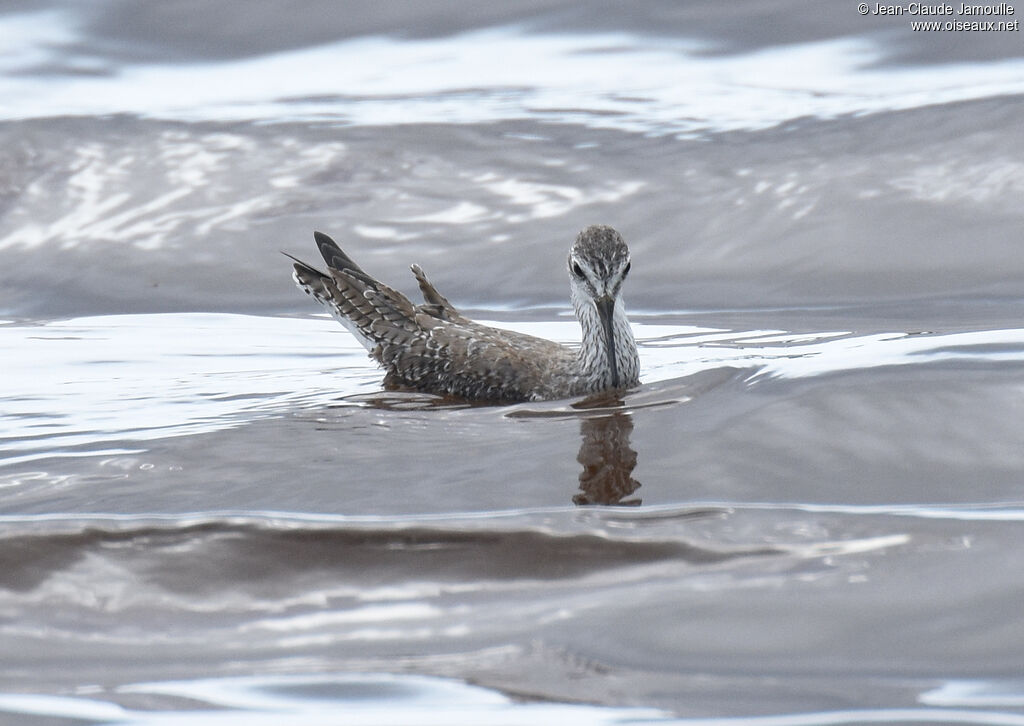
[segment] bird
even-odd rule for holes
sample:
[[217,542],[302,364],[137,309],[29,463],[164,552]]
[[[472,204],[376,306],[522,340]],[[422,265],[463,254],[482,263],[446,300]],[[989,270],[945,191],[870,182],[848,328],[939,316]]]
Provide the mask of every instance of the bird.
[[563,399],[631,388],[639,384],[639,355],[620,291],[631,267],[630,252],[620,233],[608,225],[591,225],[580,231],[570,249],[567,264],[570,281],[570,299],[582,329],[582,341],[578,347],[477,323],[461,315],[428,279],[419,264],[410,265],[425,302],[418,304],[365,272],[326,234],[314,231],[314,239],[328,268],[325,273],[285,252],[293,262],[293,278],[297,285],[350,331],[385,370],[384,385],[386,389],[418,391],[472,401],[506,403]]

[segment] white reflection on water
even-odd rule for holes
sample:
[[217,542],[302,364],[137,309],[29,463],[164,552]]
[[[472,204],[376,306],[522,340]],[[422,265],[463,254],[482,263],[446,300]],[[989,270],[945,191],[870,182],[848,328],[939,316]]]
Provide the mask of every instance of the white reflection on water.
[[[6,99],[0,118],[19,119],[61,115],[137,114],[162,118],[205,120],[322,118],[352,124],[479,123],[510,119],[536,119],[655,134],[767,128],[801,116],[832,118],[1024,92],[1024,60],[1014,59],[994,62],[884,67],[884,49],[870,38],[857,37],[783,46],[735,55],[706,54],[707,45],[696,41],[612,33],[532,35],[512,26],[435,39],[401,40],[371,37],[243,59],[180,65],[141,64],[112,68],[108,60],[88,53],[88,40],[80,37],[69,15],[47,13],[7,17],[21,38],[15,52],[0,64],[0,96]],[[94,74],[37,76],[31,69],[67,64]]]
[[642,360],[647,374],[641,377],[645,383],[693,374],[709,368],[728,366],[754,369],[750,382],[765,378],[805,378],[843,371],[862,370],[887,366],[927,365],[949,361],[984,363],[1024,362],[1024,329],[1010,329],[941,334],[882,333],[857,336],[842,332],[828,332],[792,335],[779,331],[709,331],[694,329],[686,334],[668,334],[656,340],[644,340]]
[[921,695],[918,700],[924,704],[934,706],[979,707],[1024,707],[1024,681],[1011,680],[986,681],[982,680],[951,680],[936,688]]
[[68,718],[82,718],[97,723],[140,726],[165,726],[171,724],[209,724],[219,726],[300,723],[306,726],[330,725],[365,726],[401,723],[410,726],[498,725],[507,726],[558,723],[564,726],[615,724],[667,723],[665,713],[649,708],[614,708],[573,704],[517,702],[498,692],[453,680],[412,675],[369,674],[359,675],[247,677],[140,684],[118,687],[115,694],[142,694],[171,701],[182,698],[193,701],[193,708],[177,711],[159,709],[135,710],[92,698],[39,695],[0,695],[0,711]]
[[[216,726],[283,724],[283,719],[306,726],[376,726],[399,723],[409,726],[510,726],[558,723],[564,726],[650,724],[685,726],[817,726],[864,723],[946,723],[1024,726],[1024,716],[1011,712],[934,708],[894,708],[856,709],[747,717],[675,718],[661,710],[639,707],[609,707],[581,704],[515,701],[496,691],[450,679],[415,675],[373,674],[342,674],[226,678],[134,684],[115,688],[109,697],[145,695],[151,706],[144,710],[124,707],[87,692],[75,697],[36,694],[0,694],[0,712],[80,719],[97,724],[125,726],[164,726],[201,723]],[[180,699],[186,699],[190,707],[172,711]],[[984,688],[984,682],[976,682],[975,687]]]
[[[308,191],[300,188],[301,181],[328,168],[347,153],[341,142],[309,143],[283,136],[261,144],[244,135],[222,132],[193,134],[179,129],[166,129],[149,141],[110,144],[83,140],[59,161],[59,192],[38,180],[26,184],[15,207],[8,211],[0,241],[0,249],[59,244],[65,249],[92,243],[108,248],[112,242],[125,242],[138,249],[181,248],[183,241],[206,237],[215,230],[234,229],[261,215],[279,215],[282,207],[308,197]],[[233,185],[237,177],[258,174],[265,187],[246,186],[244,193]],[[252,159],[261,160],[254,168]]]
[[304,400],[324,401],[339,395],[374,389],[380,377],[360,346],[332,321],[206,314],[104,316],[54,322],[40,326],[0,326],[0,346],[5,362],[0,421],[0,448],[7,464],[37,458],[15,454],[41,450],[48,456],[61,454],[60,448],[111,440],[144,440],[223,429]]
[[[3,386],[0,390],[0,450],[6,464],[68,454],[68,448],[105,442],[139,441],[225,429],[296,406],[321,406],[345,396],[379,391],[382,374],[354,339],[328,318],[282,318],[213,314],[165,314],[92,317],[27,326],[12,324],[0,326],[0,347],[5,363]],[[985,363],[1024,362],[1024,329],[977,331],[942,335],[878,334],[857,336],[836,332],[791,335],[778,330],[726,331],[689,326],[634,324],[642,361],[641,379],[645,383],[674,379],[720,368],[750,369],[752,385],[762,378],[804,378],[837,372],[889,366],[927,365],[949,361]],[[575,321],[500,324],[504,327],[565,342],[579,341],[579,327]]]

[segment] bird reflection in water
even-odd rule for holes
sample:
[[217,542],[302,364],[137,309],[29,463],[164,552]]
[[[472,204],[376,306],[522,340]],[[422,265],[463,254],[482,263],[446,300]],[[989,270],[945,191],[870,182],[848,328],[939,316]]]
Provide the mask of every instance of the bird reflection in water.
[[[633,429],[632,416],[621,409],[625,406],[625,401],[613,391],[592,396],[571,405],[572,417],[580,420],[581,443],[576,460],[583,466],[579,478],[579,493],[573,495],[572,500],[576,505],[608,505],[637,506],[642,503],[640,498],[627,498],[642,485],[631,475],[637,463],[637,452],[632,448],[630,440]],[[473,408],[480,406],[460,399],[399,390],[347,396],[344,400],[348,405],[355,403],[377,409],[396,411],[409,410],[447,410]],[[533,418],[566,417],[565,408],[554,411],[520,410],[505,415],[515,418]]]
[[[577,459],[583,468],[579,476],[579,487],[581,491],[573,496],[573,502],[578,505],[590,505],[595,504],[637,506],[641,504],[641,498],[626,499],[642,485],[631,476],[637,462],[637,453],[631,446],[630,437],[633,430],[633,423],[630,415],[621,411],[591,415],[583,417],[579,423],[582,440]],[[579,409],[605,409],[624,406],[624,402],[616,396],[591,397],[573,406]]]

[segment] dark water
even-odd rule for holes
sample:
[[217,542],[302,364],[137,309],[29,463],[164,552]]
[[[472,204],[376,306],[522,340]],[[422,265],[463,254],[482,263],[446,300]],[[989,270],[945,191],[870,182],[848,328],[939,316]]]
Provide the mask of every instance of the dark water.
[[[1019,31],[913,33],[909,17],[859,16],[855,5],[776,2],[526,3],[307,3],[300,11],[269,3],[15,2],[0,11],[8,53],[0,58],[0,520],[0,723],[23,724],[817,724],[899,722],[1024,724],[1024,253],[1024,52]],[[568,305],[564,254],[578,228],[613,223],[631,244],[634,265],[626,293],[642,360],[642,386],[619,398],[486,407],[380,390],[381,376],[355,341],[294,288],[282,250],[313,259],[312,229],[329,231],[370,271],[412,293],[407,264],[419,261],[440,289],[474,317],[568,342],[579,339]]]

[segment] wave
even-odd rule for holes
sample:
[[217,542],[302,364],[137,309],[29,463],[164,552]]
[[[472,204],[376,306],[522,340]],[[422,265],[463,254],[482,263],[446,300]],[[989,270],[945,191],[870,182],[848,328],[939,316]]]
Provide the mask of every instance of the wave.
[[289,580],[309,574],[351,583],[377,580],[496,581],[574,579],[617,568],[669,561],[698,565],[739,558],[778,554],[783,550],[761,546],[718,550],[681,541],[614,538],[598,533],[566,533],[537,529],[486,529],[404,523],[381,526],[354,524],[344,525],[235,517],[142,523],[125,520],[48,522],[48,531],[13,533],[9,528],[0,551],[0,589],[29,591],[49,578],[71,570],[85,562],[103,560],[135,573],[151,586],[178,592],[212,588],[229,590],[251,582],[256,574],[260,581]]

